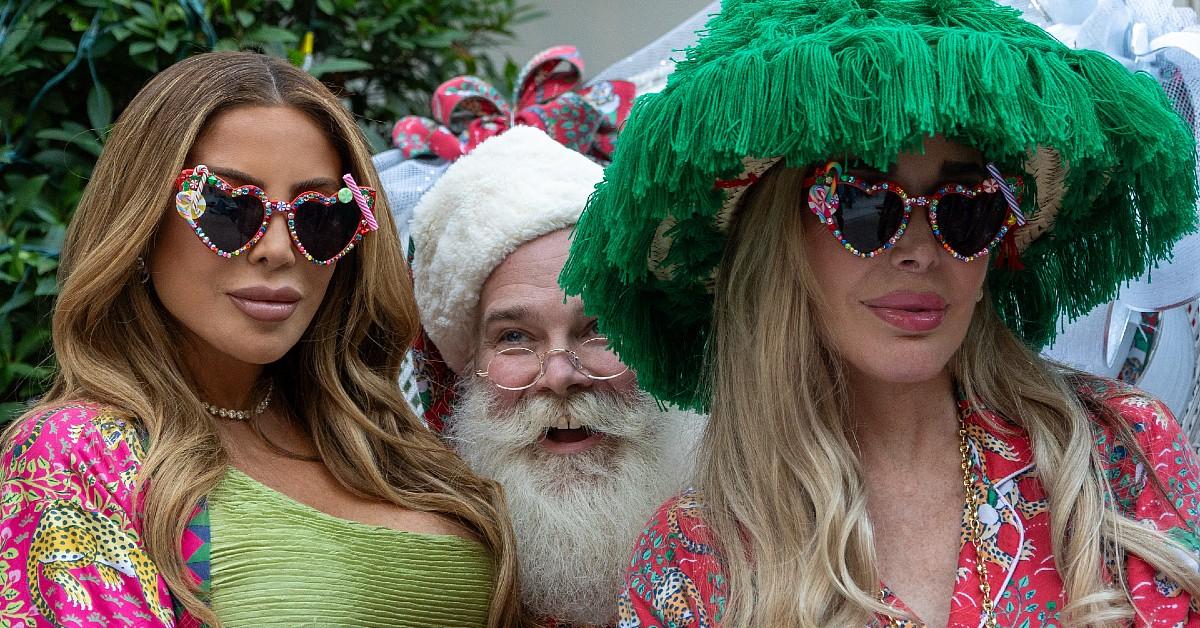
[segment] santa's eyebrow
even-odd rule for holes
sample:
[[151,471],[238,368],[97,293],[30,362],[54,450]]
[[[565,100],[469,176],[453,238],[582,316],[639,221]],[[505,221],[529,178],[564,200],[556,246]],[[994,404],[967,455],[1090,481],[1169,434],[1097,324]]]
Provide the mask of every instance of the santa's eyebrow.
[[524,320],[533,317],[531,310],[527,306],[521,305],[516,305],[509,307],[487,312],[483,320],[483,325],[486,326],[496,322],[506,321],[510,322]]

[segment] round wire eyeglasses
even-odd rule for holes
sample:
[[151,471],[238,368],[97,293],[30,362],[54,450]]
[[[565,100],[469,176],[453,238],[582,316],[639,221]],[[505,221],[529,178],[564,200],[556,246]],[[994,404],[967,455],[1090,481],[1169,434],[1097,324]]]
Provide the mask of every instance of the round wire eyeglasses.
[[564,348],[554,348],[541,353],[526,347],[510,347],[496,351],[484,370],[475,370],[475,376],[488,378],[498,388],[511,391],[525,390],[533,386],[546,374],[546,360],[556,354],[564,354],[574,369],[594,381],[607,381],[623,375],[628,369],[608,346],[607,337],[593,337],[579,344],[575,350]]

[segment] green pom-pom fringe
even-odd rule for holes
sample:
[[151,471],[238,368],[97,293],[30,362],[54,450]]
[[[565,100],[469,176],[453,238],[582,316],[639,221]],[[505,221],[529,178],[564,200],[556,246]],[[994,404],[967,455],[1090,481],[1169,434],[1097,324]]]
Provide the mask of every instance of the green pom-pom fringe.
[[[1053,228],[1023,252],[1024,271],[992,270],[988,281],[1003,319],[1036,349],[1053,340],[1059,315],[1078,316],[1116,295],[1117,287],[1168,255],[1173,242],[1196,226],[1195,143],[1153,77],[1132,73],[1099,52],[1071,50],[1010,9],[986,0],[827,0],[726,0],[722,13],[711,20],[702,39],[678,65],[663,92],[639,99],[624,129],[612,163],[577,226],[571,255],[560,279],[570,294],[580,294],[625,362],[638,372],[640,384],[665,401],[704,410],[708,396],[700,379],[713,302],[706,285],[722,255],[726,237],[713,223],[723,198],[713,182],[741,175],[743,157],[782,157],[789,166],[802,167],[835,155],[852,154],[881,170],[934,133],[976,147],[1006,172],[1018,172],[1036,147],[1055,148],[1068,168],[1067,191]],[[651,275],[646,260],[657,227],[668,218],[676,220],[666,264],[676,267],[669,281]],[[1022,207],[1028,216],[1037,211],[1032,193]]]

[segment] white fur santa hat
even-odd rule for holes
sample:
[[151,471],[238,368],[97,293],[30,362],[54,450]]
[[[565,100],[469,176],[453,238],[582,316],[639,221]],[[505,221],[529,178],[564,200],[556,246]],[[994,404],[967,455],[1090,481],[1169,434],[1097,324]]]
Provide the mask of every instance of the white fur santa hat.
[[424,328],[451,369],[461,374],[474,349],[478,302],[482,286],[495,268],[522,243],[575,224],[603,171],[600,165],[558,143],[536,127],[517,126],[478,145],[474,150],[451,165],[413,210],[412,235],[415,248],[413,267],[415,296]]

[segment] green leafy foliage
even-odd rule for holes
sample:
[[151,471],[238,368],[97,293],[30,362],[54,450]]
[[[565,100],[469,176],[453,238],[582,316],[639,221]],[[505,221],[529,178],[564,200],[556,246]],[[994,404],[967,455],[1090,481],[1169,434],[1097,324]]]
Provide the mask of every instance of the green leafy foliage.
[[[0,422],[20,410],[26,400],[41,393],[53,371],[49,323],[56,290],[55,277],[65,229],[115,117],[154,73],[189,55],[212,50],[254,49],[303,65],[340,95],[354,113],[376,150],[384,149],[390,125],[403,114],[429,114],[428,96],[438,84],[456,74],[475,73],[501,85],[512,80],[517,69],[510,59],[495,60],[486,53],[511,36],[513,26],[539,16],[517,0],[234,0],[17,0],[0,4],[0,393]],[[307,60],[303,46],[306,32],[313,33],[313,54]]]

